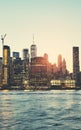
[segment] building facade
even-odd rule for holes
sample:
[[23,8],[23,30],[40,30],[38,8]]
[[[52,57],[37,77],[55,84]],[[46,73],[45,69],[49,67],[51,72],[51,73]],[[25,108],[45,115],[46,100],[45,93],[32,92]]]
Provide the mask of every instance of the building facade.
[[22,74],[23,70],[23,60],[22,62],[21,58],[16,58],[18,59],[14,59],[13,62],[13,85],[17,86],[21,86],[23,78],[23,72]]
[[30,85],[37,86],[43,86],[47,85],[48,81],[47,77],[48,75],[48,67],[46,59],[43,57],[35,57],[31,59],[30,70],[30,77],[31,81],[30,79]]
[[3,86],[9,86],[10,82],[10,47],[8,46],[4,46],[3,49]]
[[28,85],[29,73],[29,64],[30,60],[29,53],[29,49],[23,49],[23,84],[27,83]]
[[31,58],[37,57],[37,46],[34,44],[32,44],[30,48]]
[[28,64],[29,62],[29,50],[27,49],[23,49],[23,60],[27,62]]
[[19,58],[19,52],[13,52],[13,59],[15,59]]
[[0,87],[2,87],[2,83],[3,75],[3,66],[2,61],[2,57],[0,57]]

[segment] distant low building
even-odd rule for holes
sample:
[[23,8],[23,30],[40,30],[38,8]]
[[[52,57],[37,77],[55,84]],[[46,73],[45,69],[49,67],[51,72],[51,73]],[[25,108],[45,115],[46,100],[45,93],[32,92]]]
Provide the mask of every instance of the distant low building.
[[50,84],[51,82],[51,89],[64,89],[62,88],[67,89],[71,89],[76,87],[75,84],[75,80],[51,80]]

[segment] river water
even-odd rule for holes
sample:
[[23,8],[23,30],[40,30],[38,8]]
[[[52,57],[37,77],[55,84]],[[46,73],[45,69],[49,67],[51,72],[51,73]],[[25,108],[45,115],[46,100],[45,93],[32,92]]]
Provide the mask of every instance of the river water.
[[52,91],[32,91],[28,92],[24,91],[10,91],[6,92],[4,91],[0,91],[0,130],[81,130],[81,91],[69,90],[56,90]]

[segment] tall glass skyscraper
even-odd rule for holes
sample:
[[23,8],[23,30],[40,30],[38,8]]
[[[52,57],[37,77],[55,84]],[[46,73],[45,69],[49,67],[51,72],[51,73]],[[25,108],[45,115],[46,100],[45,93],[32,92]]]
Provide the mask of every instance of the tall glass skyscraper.
[[31,57],[32,58],[37,57],[37,46],[34,44],[32,44],[30,49]]

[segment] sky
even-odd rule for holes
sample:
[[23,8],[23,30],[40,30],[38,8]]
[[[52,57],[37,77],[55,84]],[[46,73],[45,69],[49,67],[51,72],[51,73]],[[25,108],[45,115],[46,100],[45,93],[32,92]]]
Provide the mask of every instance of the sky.
[[[30,51],[30,47],[33,42],[33,33],[34,35],[34,41],[37,46],[37,55],[39,56],[43,56],[45,52],[46,53],[48,54],[49,60],[52,63],[57,63],[57,58],[60,53],[64,59],[65,57],[67,68],[71,73],[72,71],[72,66],[73,68],[72,59],[72,47],[74,46],[78,46],[79,48],[79,61],[81,58],[81,0],[0,0],[0,36],[5,34],[6,33],[5,41],[5,45],[9,45],[11,50],[11,56],[13,51],[21,52],[20,53],[21,58],[22,56],[22,50],[27,47]],[[1,44],[0,45],[0,56],[2,56],[2,44]],[[81,67],[81,63],[80,61],[80,65]],[[1,40],[0,39],[0,44],[1,42]]]

